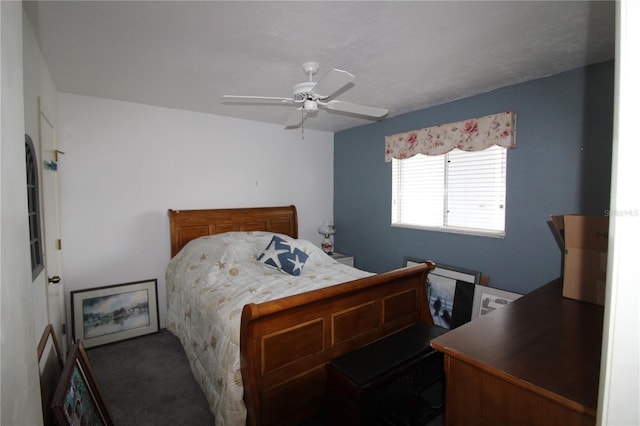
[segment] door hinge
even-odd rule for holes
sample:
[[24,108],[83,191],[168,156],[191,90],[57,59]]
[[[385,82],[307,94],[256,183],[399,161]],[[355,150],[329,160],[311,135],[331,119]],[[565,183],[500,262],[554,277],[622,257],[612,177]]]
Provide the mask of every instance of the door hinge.
[[62,244],[61,239],[57,239],[56,244],[57,251],[58,250],[62,250]]
[[66,335],[66,324],[62,324],[62,334],[65,335]]

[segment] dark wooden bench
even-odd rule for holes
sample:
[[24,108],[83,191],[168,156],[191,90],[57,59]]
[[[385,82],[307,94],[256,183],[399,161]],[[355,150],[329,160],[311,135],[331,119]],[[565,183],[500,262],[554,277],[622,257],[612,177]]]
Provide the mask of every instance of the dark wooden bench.
[[430,347],[430,340],[450,331],[441,327],[424,323],[418,323],[406,329],[334,359],[327,366],[327,409],[328,425],[356,425],[407,424],[411,425],[424,424],[443,411],[444,400],[444,375],[442,354]]

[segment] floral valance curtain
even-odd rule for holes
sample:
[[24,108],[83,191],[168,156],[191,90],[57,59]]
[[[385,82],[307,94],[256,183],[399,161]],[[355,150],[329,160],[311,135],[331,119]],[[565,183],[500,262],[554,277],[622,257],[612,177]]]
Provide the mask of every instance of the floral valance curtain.
[[392,158],[399,159],[409,158],[419,153],[432,156],[446,153],[454,149],[469,151],[479,151],[497,145],[507,148],[516,148],[516,112],[504,112],[497,114],[420,129],[385,137],[385,161],[390,162]]

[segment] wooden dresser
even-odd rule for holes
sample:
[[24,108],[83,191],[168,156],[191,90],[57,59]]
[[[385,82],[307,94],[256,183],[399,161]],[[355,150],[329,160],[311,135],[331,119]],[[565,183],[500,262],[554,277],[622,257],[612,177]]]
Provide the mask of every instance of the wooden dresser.
[[502,308],[432,340],[431,346],[445,354],[446,401],[445,422],[450,425],[595,425],[599,376],[603,317],[603,307],[562,297],[562,280],[556,280]]

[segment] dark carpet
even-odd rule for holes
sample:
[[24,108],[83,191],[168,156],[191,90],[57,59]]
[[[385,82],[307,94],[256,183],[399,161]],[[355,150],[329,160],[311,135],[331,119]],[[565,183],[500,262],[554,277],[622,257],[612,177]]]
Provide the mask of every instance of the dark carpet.
[[[179,339],[164,328],[159,333],[88,349],[87,354],[115,426],[147,426],[166,425],[211,426],[215,423],[204,394],[195,380]],[[306,422],[304,426],[325,426],[326,422],[324,414]],[[429,422],[427,426],[441,426],[443,422],[442,415]]]
[[89,349],[87,353],[110,413],[116,426],[172,425],[209,426],[214,425],[214,418],[210,411],[204,394],[195,380],[180,341],[165,328],[158,333]]

